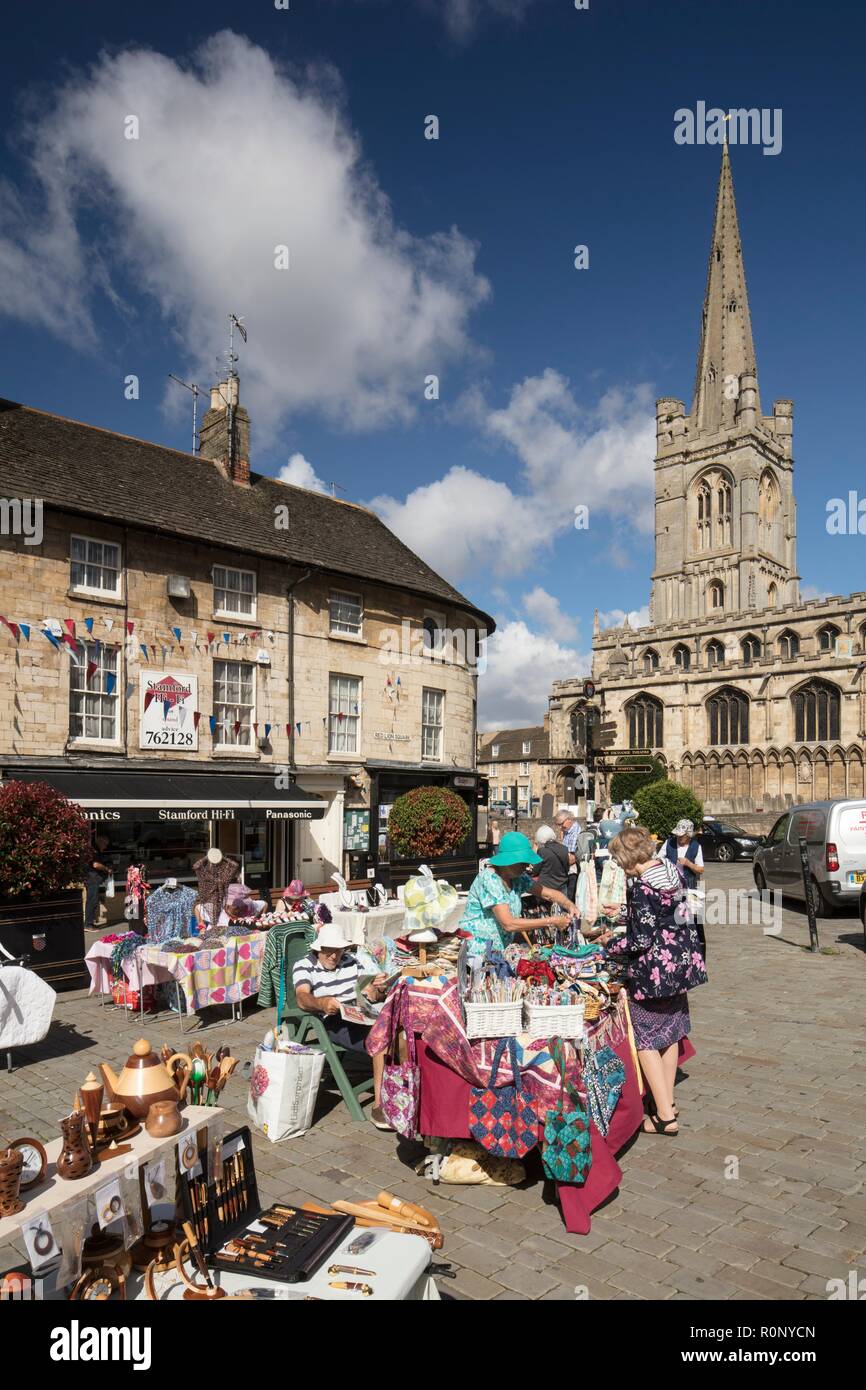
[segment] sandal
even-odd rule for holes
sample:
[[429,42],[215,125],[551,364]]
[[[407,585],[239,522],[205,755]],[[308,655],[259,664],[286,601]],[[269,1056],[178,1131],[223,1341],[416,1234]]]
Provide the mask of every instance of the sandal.
[[677,1137],[678,1133],[678,1129],[671,1131],[668,1127],[677,1123],[677,1117],[675,1116],[666,1121],[660,1119],[657,1114],[648,1113],[645,1118],[649,1120],[652,1126],[652,1130],[647,1130],[642,1124],[642,1131],[646,1134],[650,1134],[661,1135],[665,1137]]

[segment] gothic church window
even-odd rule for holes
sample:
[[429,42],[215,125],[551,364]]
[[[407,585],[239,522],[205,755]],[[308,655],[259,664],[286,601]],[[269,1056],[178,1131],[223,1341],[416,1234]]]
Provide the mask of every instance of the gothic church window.
[[712,492],[708,482],[704,481],[699,487],[697,495],[698,537],[698,549],[709,549],[712,545]]
[[778,591],[775,583],[771,583],[768,588],[768,606],[773,607],[777,607],[778,597]]
[[629,747],[633,749],[663,747],[663,707],[660,701],[647,694],[641,694],[628,703],[625,710],[628,719],[629,735]]
[[759,516],[759,545],[764,549],[770,551],[774,550],[774,535],[781,504],[781,499],[778,484],[774,476],[768,469],[762,473],[759,485],[758,510]]
[[839,629],[831,624],[827,624],[819,630],[817,635],[818,641],[818,649],[820,653],[827,653],[831,654],[835,653],[836,641],[840,634]]
[[709,611],[720,610],[724,608],[724,585],[719,581],[712,581],[708,587],[707,594],[707,606]]
[[832,740],[840,738],[840,692],[835,686],[815,678],[799,688],[791,697],[794,717],[794,737],[797,742],[811,742]]
[[750,665],[760,661],[762,650],[760,639],[753,635],[749,635],[743,641],[741,645],[742,658],[744,665]]
[[730,485],[726,480],[722,480],[717,489],[717,535],[716,542],[719,547],[731,545],[732,509],[732,490]]
[[651,674],[659,670],[659,655],[657,651],[653,649],[649,649],[644,653],[643,662],[644,674]]
[[691,653],[688,647],[684,645],[678,645],[674,650],[673,654],[675,664],[680,670],[687,671],[690,669],[691,661]]
[[749,738],[749,702],[746,695],[731,687],[723,687],[707,700],[708,726],[708,741],[711,746],[748,743]]
[[707,667],[713,667],[722,665],[724,661],[724,647],[719,641],[712,641],[707,644],[706,651]]
[[800,648],[800,643],[799,636],[794,632],[790,630],[786,630],[779,636],[779,654],[783,660],[790,660],[799,656]]

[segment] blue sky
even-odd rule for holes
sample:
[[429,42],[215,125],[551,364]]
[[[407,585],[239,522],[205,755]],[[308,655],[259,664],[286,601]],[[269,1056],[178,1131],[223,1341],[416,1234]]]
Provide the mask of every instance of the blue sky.
[[[862,10],[858,4],[736,0],[592,0],[586,12],[566,0],[292,0],[288,12],[267,3],[122,6],[97,3],[20,9],[0,60],[0,395],[185,449],[190,430],[188,398],[166,375],[212,384],[229,309],[245,316],[250,337],[238,363],[253,424],[253,468],[317,486],[337,481],[348,498],[374,504],[401,535],[499,622],[480,696],[482,720],[515,724],[541,719],[550,681],[587,665],[594,609],[640,613],[648,599],[652,554],[652,401],[660,394],[690,398],[720,150],[674,144],[674,111],[696,105],[782,108],[784,141],[776,157],[750,146],[731,150],[764,409],[777,397],[794,398],[800,569],[807,594],[863,589],[861,537],[827,537],[826,500],[864,486],[859,421],[864,365]],[[576,532],[570,520],[577,504],[590,504],[590,529]],[[274,269],[274,246],[289,245],[290,270]],[[574,270],[573,247],[589,246],[589,270]],[[140,377],[140,400],[123,399],[128,373]],[[424,400],[425,377],[439,376],[439,400]],[[127,115],[139,119],[138,141],[122,138]],[[426,116],[439,117],[439,140],[424,139]]]

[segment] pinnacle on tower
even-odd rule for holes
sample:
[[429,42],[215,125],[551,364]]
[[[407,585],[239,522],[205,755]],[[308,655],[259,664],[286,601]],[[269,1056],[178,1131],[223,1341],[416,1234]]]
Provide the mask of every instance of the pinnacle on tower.
[[[701,337],[697,363],[692,414],[698,432],[712,433],[734,426],[740,375],[746,373],[758,378],[728,145],[724,144],[702,316]],[[760,403],[756,393],[756,410],[760,419]]]

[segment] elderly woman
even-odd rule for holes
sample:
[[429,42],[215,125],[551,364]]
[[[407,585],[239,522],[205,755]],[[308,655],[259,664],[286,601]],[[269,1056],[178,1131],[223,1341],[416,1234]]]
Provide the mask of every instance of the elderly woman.
[[706,969],[696,929],[689,913],[679,872],[670,859],[657,856],[654,840],[646,830],[638,827],[624,830],[610,842],[610,853],[629,878],[625,937],[608,945],[611,954],[624,954],[627,964],[626,982],[635,1042],[642,1071],[652,1094],[653,1107],[642,1125],[645,1133],[674,1137],[678,1132],[678,1113],[673,1100],[679,1041],[690,1032],[688,990],[706,982]]
[[545,901],[558,904],[566,913],[575,916],[577,909],[564,893],[544,886],[527,872],[529,866],[541,863],[541,856],[535,853],[527,837],[518,831],[503,834],[499,849],[475,878],[468,893],[466,907],[460,923],[461,928],[473,937],[468,949],[471,956],[483,956],[489,943],[501,950],[507,945],[511,934],[544,926],[559,926],[561,918],[534,918],[527,922],[521,919],[523,894],[532,894]]
[[570,855],[564,844],[558,841],[556,831],[548,825],[540,825],[535,837],[535,846],[541,860],[533,875],[543,887],[550,888],[568,896],[567,890],[570,865]]

